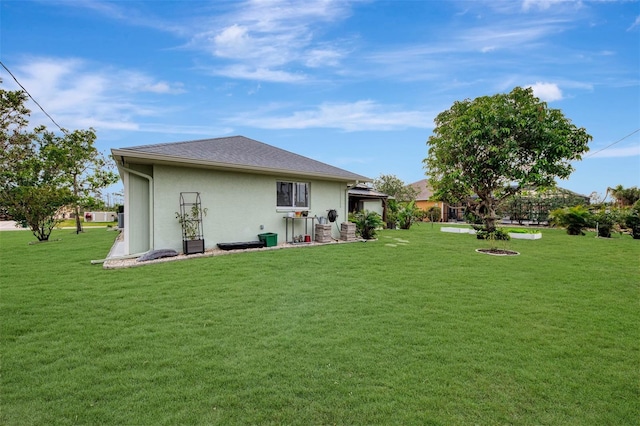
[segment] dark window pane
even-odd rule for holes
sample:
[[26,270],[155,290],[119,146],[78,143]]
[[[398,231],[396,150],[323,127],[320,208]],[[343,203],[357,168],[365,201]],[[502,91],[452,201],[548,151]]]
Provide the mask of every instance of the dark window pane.
[[296,200],[295,207],[308,207],[308,183],[296,183]]
[[277,182],[277,206],[284,207],[293,207],[293,184],[289,182]]

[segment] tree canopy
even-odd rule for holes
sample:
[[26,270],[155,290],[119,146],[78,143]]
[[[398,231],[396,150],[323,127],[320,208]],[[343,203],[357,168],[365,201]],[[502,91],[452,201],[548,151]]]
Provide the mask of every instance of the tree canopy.
[[32,130],[28,129],[30,111],[25,105],[27,97],[23,91],[7,91],[0,88],[0,174],[0,205],[15,220],[22,223],[30,228],[38,240],[46,241],[57,223],[55,216],[60,208],[72,204],[81,204],[85,199],[98,196],[101,189],[117,181],[117,175],[110,171],[103,156],[94,148],[95,134],[94,129],[86,130],[64,131],[61,136],[48,131],[43,125]]
[[387,175],[381,174],[378,178],[374,179],[373,186],[375,190],[391,196],[400,202],[409,202],[415,199],[415,198],[418,193],[419,192],[412,187],[407,185],[395,175]]
[[70,189],[73,194],[75,201],[76,232],[81,232],[82,228],[80,220],[80,206],[92,205],[95,196],[100,195],[101,189],[117,182],[119,178],[108,166],[106,157],[101,154],[95,146],[96,135],[93,129],[87,130],[75,130],[71,132],[66,132],[62,135],[57,135],[52,132],[42,132],[42,138],[47,141],[50,148],[49,156],[55,160],[64,172],[63,176],[65,185]]
[[626,188],[625,189],[622,185],[618,185],[614,188],[608,188],[607,190],[615,199],[617,204],[621,207],[628,207],[634,205],[640,198],[640,190],[637,186]]
[[532,89],[516,87],[510,93],[479,97],[472,100],[456,101],[449,109],[438,114],[435,120],[436,126],[428,140],[428,156],[423,161],[429,181],[437,198],[450,203],[466,202],[483,221],[488,231],[495,230],[496,207],[508,197],[527,187],[554,187],[556,178],[565,179],[574,171],[571,162],[577,160],[588,150],[588,142],[592,139],[585,129],[576,126],[557,109],[548,108],[547,104],[533,95]]

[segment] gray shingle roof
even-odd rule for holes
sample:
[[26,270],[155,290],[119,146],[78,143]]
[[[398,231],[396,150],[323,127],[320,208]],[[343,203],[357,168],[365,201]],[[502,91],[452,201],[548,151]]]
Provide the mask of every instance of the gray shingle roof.
[[366,197],[377,198],[389,198],[389,195],[376,191],[371,188],[361,184],[352,188],[348,190],[349,195],[353,195]]
[[409,185],[419,192],[416,196],[416,200],[420,201],[425,200],[429,200],[433,195],[433,190],[429,184],[428,179],[422,179],[422,180],[409,184]]
[[138,146],[111,150],[115,157],[124,156],[130,160],[139,156],[149,160],[178,161],[184,163],[192,162],[199,165],[224,168],[243,169],[254,171],[305,175],[350,181],[370,181],[371,179],[273,146],[241,136],[218,138]]

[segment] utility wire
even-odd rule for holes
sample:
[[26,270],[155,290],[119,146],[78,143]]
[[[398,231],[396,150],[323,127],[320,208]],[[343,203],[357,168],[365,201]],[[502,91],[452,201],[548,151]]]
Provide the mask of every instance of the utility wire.
[[620,139],[597,151],[585,156],[584,158],[587,158],[592,156],[603,151],[620,142],[640,131],[640,128],[636,129],[636,130]]
[[43,107],[39,104],[22,84],[18,80],[14,75],[2,61],[0,61],[0,64],[20,87],[29,97],[40,109],[63,133],[67,134],[67,130],[63,128],[52,118],[50,114],[45,111]]

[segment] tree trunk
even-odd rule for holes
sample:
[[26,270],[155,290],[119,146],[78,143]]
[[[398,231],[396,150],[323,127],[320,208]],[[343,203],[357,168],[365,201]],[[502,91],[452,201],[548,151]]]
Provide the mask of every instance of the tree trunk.
[[77,203],[75,207],[76,223],[76,233],[78,234],[82,232],[82,227],[80,219],[80,211],[79,206]]
[[486,231],[490,233],[496,231],[496,221],[497,219],[495,210],[495,206],[496,202],[491,194],[478,194],[480,199],[481,200],[476,209],[476,214],[482,218]]
[[[75,210],[76,220],[76,234],[83,232],[82,225],[80,219],[80,207],[76,200]],[[77,201],[78,195],[78,179],[77,175],[74,175],[73,188],[74,186],[74,195]]]

